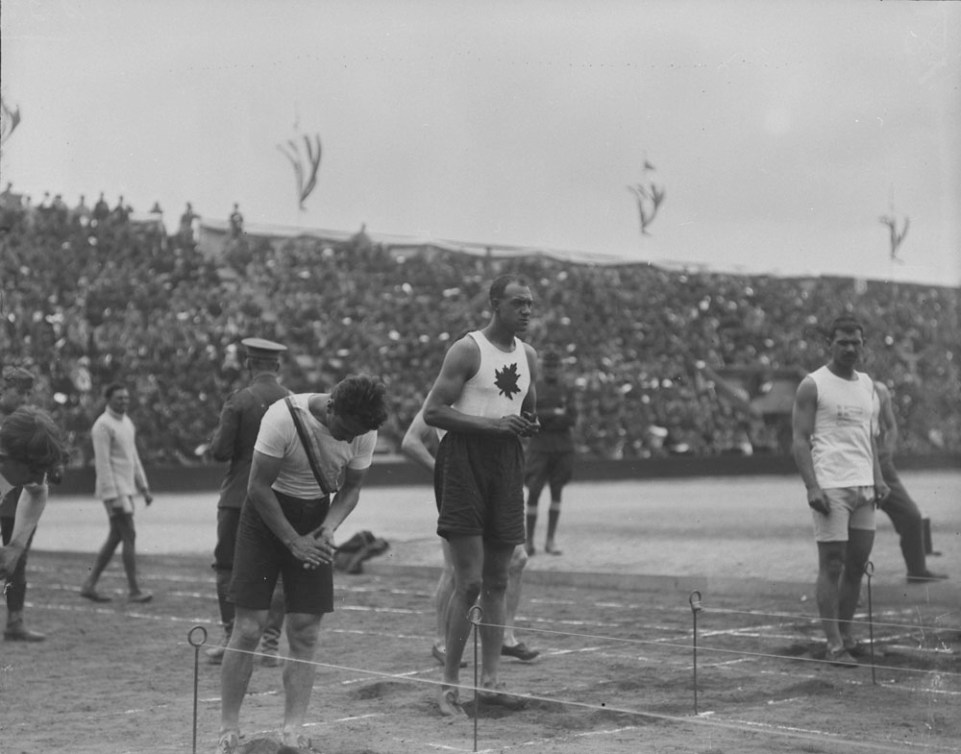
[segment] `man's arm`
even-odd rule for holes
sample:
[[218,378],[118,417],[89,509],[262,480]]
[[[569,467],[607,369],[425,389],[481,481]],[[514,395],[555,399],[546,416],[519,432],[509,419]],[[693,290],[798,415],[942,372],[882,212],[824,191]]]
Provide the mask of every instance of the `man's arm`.
[[530,382],[528,391],[524,398],[522,405],[522,414],[528,417],[533,424],[537,425],[537,429],[529,429],[528,434],[533,434],[540,429],[537,415],[536,384],[539,374],[537,354],[533,347],[525,343],[524,346],[530,373]]
[[872,434],[871,439],[873,463],[873,473],[875,496],[875,501],[878,505],[885,500],[890,493],[890,488],[884,479],[881,467],[880,455],[877,443],[877,438]]
[[418,463],[433,472],[435,464],[434,456],[428,447],[427,442],[434,431],[424,420],[424,412],[422,407],[416,414],[402,440],[401,445],[401,452],[410,459]]
[[806,376],[799,386],[796,394],[792,417],[793,431],[793,455],[800,474],[807,489],[808,503],[810,507],[826,515],[829,513],[829,508],[823,491],[818,484],[814,469],[811,438],[814,433],[817,403],[817,387],[813,380]]
[[153,501],[153,497],[149,489],[149,485],[136,443],[136,437],[134,437],[133,443],[134,463],[135,467],[134,474],[135,484],[138,490],[143,494],[146,504],[149,505]]
[[347,468],[344,482],[340,489],[335,493],[326,517],[321,529],[322,534],[328,536],[332,554],[332,542],[333,534],[354,509],[358,503],[361,487],[370,467],[362,469]]
[[272,487],[281,469],[283,462],[283,458],[270,456],[255,450],[253,455],[251,471],[248,482],[248,497],[270,530],[278,537],[297,559],[309,564],[332,561],[332,550],[328,553],[319,544],[312,534],[299,535],[284,515]]
[[871,431],[871,435],[875,497],[878,504],[884,501],[890,493],[890,489],[884,478],[882,458],[891,463],[897,438],[897,430],[890,393],[883,383],[875,381],[874,386],[879,398],[879,414],[878,418],[880,434]]
[[6,577],[13,571],[28,542],[31,535],[40,519],[47,502],[48,494],[48,488],[46,484],[25,485],[18,500],[13,528],[10,541],[7,546],[0,548],[0,578]]
[[879,420],[880,436],[880,443],[878,449],[882,456],[893,456],[897,444],[898,432],[891,395],[886,385],[880,382],[875,382],[880,404]]
[[212,458],[220,462],[230,461],[233,456],[237,434],[239,429],[240,411],[235,405],[236,396],[231,396],[225,403],[222,409],[218,426],[213,435],[208,451]]

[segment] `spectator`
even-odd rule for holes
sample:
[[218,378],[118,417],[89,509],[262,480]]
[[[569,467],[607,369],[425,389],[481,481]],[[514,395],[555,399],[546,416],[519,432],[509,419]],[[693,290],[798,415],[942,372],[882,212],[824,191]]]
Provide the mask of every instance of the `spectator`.
[[96,585],[103,571],[109,563],[118,545],[122,544],[122,557],[129,590],[128,600],[142,604],[152,599],[152,594],[142,591],[137,578],[133,495],[140,492],[147,506],[153,501],[136,445],[134,425],[126,413],[129,406],[130,394],[126,386],[120,383],[112,383],[105,391],[107,408],[94,424],[92,434],[96,464],[96,495],[103,501],[109,520],[109,533],[81,590],[81,596],[95,602],[107,602],[110,598],[96,591]]

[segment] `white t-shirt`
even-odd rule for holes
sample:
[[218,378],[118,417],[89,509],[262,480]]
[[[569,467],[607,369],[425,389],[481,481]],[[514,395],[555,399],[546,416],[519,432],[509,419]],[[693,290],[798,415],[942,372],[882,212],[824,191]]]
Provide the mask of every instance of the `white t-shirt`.
[[[262,420],[254,450],[270,457],[285,459],[272,488],[277,492],[303,499],[316,499],[324,495],[316,480],[285,400],[279,400],[269,407]],[[314,454],[326,483],[332,492],[342,487],[347,468],[361,470],[370,467],[377,438],[377,430],[372,430],[347,442],[336,440],[325,426],[308,411],[308,402],[314,394],[297,394],[290,397],[299,412],[308,436],[313,440]]]

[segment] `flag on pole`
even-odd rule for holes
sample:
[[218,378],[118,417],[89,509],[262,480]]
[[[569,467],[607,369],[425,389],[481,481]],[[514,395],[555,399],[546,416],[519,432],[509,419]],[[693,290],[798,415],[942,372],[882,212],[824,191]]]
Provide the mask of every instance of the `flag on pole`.
[[305,134],[302,138],[305,153],[301,152],[300,146],[296,139],[290,139],[284,144],[278,144],[277,147],[287,158],[294,170],[296,182],[299,210],[306,211],[305,202],[316,186],[322,153],[322,148],[319,133],[311,137]]
[[5,144],[18,126],[21,120],[19,107],[11,109],[0,95],[0,149]]

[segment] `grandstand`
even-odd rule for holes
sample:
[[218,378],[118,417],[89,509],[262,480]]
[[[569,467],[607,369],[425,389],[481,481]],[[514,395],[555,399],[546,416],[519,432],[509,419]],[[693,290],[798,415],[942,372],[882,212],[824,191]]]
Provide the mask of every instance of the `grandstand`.
[[389,383],[393,412],[382,433],[385,450],[395,447],[430,386],[452,336],[485,321],[487,283],[497,274],[512,270],[530,277],[538,304],[528,339],[535,347],[558,346],[577,387],[581,414],[576,440],[581,454],[606,459],[654,458],[671,455],[776,454],[785,452],[785,394],[792,378],[821,364],[819,327],[843,309],[855,310],[867,325],[868,370],[894,390],[903,453],[961,452],[961,329],[957,288],[832,277],[788,278],[669,268],[544,249],[330,231],[306,232],[274,227],[251,228],[232,236],[226,223],[203,222],[198,232],[167,233],[161,221],[123,207],[97,216],[83,205],[33,203],[7,190],[0,204],[3,362],[29,367],[40,376],[40,400],[51,407],[72,436],[76,467],[91,463],[88,429],[102,408],[101,387],[117,378],[130,384],[143,455],[148,464],[199,464],[225,397],[244,382],[235,344],[252,334],[285,342],[292,352],[283,379],[294,390],[325,389],[349,372],[377,373]]

